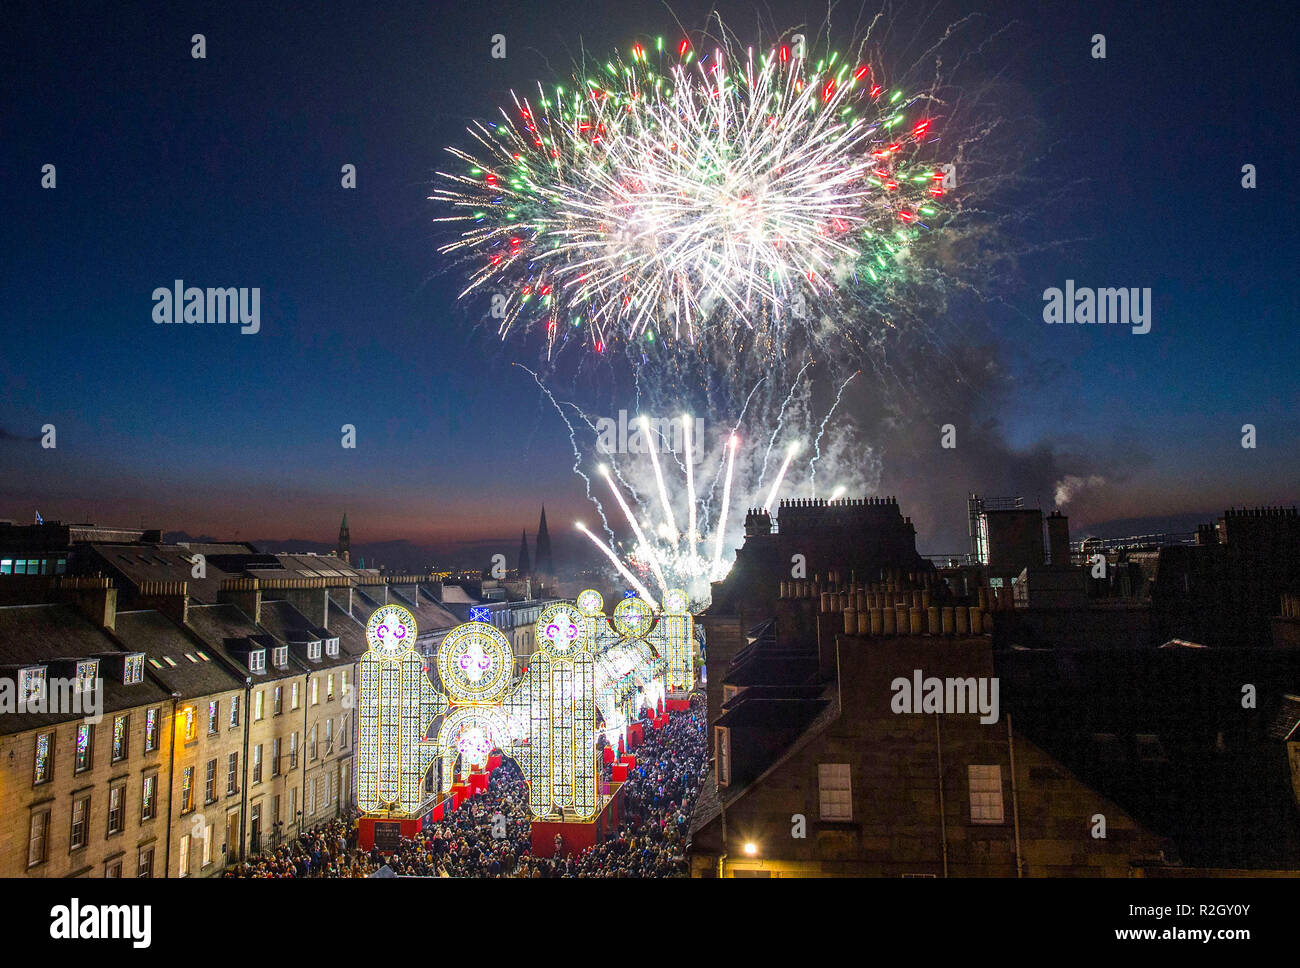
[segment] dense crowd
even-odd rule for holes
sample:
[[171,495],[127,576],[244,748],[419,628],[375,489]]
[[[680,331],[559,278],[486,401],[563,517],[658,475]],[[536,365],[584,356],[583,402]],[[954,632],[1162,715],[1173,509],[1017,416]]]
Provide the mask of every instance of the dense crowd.
[[[634,752],[637,761],[621,791],[619,829],[611,836],[582,853],[565,852],[551,858],[532,857],[526,785],[517,766],[507,759],[491,774],[486,793],[471,798],[443,819],[427,825],[415,838],[404,838],[394,853],[362,852],[355,846],[355,822],[337,820],[310,831],[292,843],[227,872],[227,876],[276,877],[336,877],[365,876],[384,865],[397,875],[460,877],[666,877],[687,875],[685,847],[690,819],[706,760],[705,719],[698,697],[688,712],[673,713],[667,724],[657,731],[645,720],[643,744]],[[603,767],[609,780],[610,766]]]

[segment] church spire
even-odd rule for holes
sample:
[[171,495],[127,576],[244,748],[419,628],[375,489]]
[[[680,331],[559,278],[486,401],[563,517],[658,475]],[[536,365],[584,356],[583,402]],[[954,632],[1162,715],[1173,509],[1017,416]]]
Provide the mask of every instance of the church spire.
[[549,585],[554,581],[555,576],[550,539],[548,530],[544,505],[543,504],[535,544],[535,558],[533,572],[538,579]]
[[517,567],[517,574],[520,579],[526,578],[530,576],[532,572],[527,540],[526,531],[521,531],[521,539]]
[[346,563],[350,563],[350,534],[348,525],[346,512],[344,512],[339,532],[337,556]]

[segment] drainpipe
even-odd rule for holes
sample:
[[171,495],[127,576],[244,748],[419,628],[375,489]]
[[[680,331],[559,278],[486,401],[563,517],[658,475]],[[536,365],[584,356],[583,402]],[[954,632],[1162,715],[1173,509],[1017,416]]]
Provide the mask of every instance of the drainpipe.
[[1017,878],[1023,877],[1023,867],[1019,821],[1018,816],[1018,799],[1012,727],[1012,716],[1007,714],[1007,733],[1010,758],[1014,830],[1016,858]]
[[250,777],[249,756],[250,748],[250,729],[251,677],[245,677],[244,706],[244,724],[240,821],[240,847],[239,856],[242,863],[245,859],[246,855],[247,833],[248,781]]
[[307,818],[306,807],[306,797],[308,762],[308,735],[307,726],[310,703],[309,693],[311,674],[309,671],[304,680],[304,691],[302,696],[303,714],[303,724],[302,743],[300,749],[302,768],[302,783],[300,807],[301,819],[299,823],[298,833],[300,837],[304,831]]
[[170,744],[169,759],[170,757],[167,822],[165,842],[164,878],[170,877],[170,853],[175,770],[175,753],[176,713],[177,702],[181,697],[180,692],[173,692],[171,696],[172,702],[172,716],[169,730],[170,738]]

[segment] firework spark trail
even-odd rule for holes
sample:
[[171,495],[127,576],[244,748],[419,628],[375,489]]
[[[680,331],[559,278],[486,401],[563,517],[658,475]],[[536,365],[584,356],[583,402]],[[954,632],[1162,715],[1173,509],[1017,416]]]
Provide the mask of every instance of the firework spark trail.
[[716,530],[715,551],[709,574],[711,581],[717,579],[722,556],[726,523],[730,501],[736,451],[738,443],[738,439],[734,434],[729,438],[728,445],[727,471],[725,481],[719,522]]
[[581,522],[575,522],[575,527],[588,537],[596,547],[600,549],[619,572],[652,608],[658,608],[657,602],[645,587],[620,560],[617,554],[611,547],[604,544]]
[[[797,373],[791,385],[789,392],[782,402],[778,411],[776,423],[766,449],[760,474],[755,489],[761,491],[772,450],[783,424],[785,411],[798,388],[799,381],[808,368],[815,364],[815,360],[809,360]],[[784,466],[788,466],[788,462]]]
[[776,500],[781,485],[791,463],[799,448],[796,441],[790,445],[774,482],[764,504],[763,509],[765,513],[769,513]]
[[839,388],[834,401],[824,418],[814,442],[815,455],[810,462],[810,496],[815,497],[815,488],[816,462],[821,458],[820,442],[825,430],[826,426],[839,404],[845,388],[861,373],[860,369],[848,377]]
[[[521,364],[513,364],[528,373],[547,397],[563,420],[568,430],[570,443],[575,457],[575,461],[572,470],[584,480],[587,498],[593,502],[601,519],[603,528],[613,542],[614,534],[608,522],[600,500],[592,492],[590,479],[581,469],[581,453],[576,440],[576,431],[563,411],[561,405],[535,372]],[[578,408],[575,408],[589,427],[590,423]]]
[[[611,476],[608,467],[604,467],[604,475],[617,501],[632,529],[640,546],[650,547],[650,544],[630,508],[623,498]],[[662,591],[666,594],[669,589],[668,584],[658,562],[658,556],[650,555],[650,564]]]
[[[649,449],[655,477],[667,528],[669,532],[669,540],[675,544],[679,536],[658,457],[659,441],[652,441]],[[649,417],[643,416],[642,421],[644,431],[648,434],[651,428]]]

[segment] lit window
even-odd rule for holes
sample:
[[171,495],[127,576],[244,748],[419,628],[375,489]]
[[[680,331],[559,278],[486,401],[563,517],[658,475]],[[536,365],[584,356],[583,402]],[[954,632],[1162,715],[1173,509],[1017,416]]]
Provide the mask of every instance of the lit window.
[[185,813],[193,810],[193,796],[194,766],[184,768],[181,792],[181,812]]
[[54,732],[45,732],[37,735],[35,744],[34,785],[46,783],[51,779],[53,768],[53,750]]
[[327,675],[326,700],[331,702],[334,698],[334,676],[332,673]]
[[291,685],[291,709],[296,711],[299,707],[299,683],[295,680]]
[[157,780],[156,774],[144,777],[142,789],[141,816],[142,822],[152,820],[155,814],[155,800]]
[[21,670],[22,693],[22,701],[25,705],[44,692],[46,670],[44,666],[26,668]]
[[264,718],[264,690],[259,690],[255,695],[254,720],[260,722]]
[[237,776],[238,768],[238,753],[231,752],[228,757],[227,795],[231,795],[238,791],[238,780]]
[[196,735],[196,724],[194,707],[190,706],[185,708],[183,716],[184,732],[184,738],[188,741],[195,739]]
[[209,702],[208,715],[208,733],[213,734],[217,733],[219,729],[219,701],[214,700]]
[[851,778],[850,764],[818,764],[819,781],[820,816],[823,821],[850,821],[852,817]]
[[129,715],[122,715],[114,718],[112,752],[112,762],[116,763],[126,758],[128,754],[129,730]]
[[93,763],[93,724],[83,723],[77,726],[74,761],[74,772],[80,773],[89,769]]
[[126,657],[124,665],[124,671],[123,682],[128,685],[137,684],[143,681],[144,659],[144,654],[135,654]]
[[970,765],[968,770],[971,804],[971,822],[978,824],[1000,824],[1004,822],[1004,811],[1000,765]]
[[153,708],[146,711],[145,738],[145,751],[150,752],[154,751],[158,748],[159,726],[159,718],[160,712],[158,708]]
[[236,695],[230,699],[229,716],[229,729],[235,729],[239,727],[240,696]]
[[310,680],[311,684],[311,705],[319,705],[319,677],[314,677]]
[[283,705],[283,687],[278,685],[274,687],[273,700],[273,714],[278,716],[282,713]]
[[191,835],[187,834],[183,834],[180,839],[179,858],[179,876],[184,877],[188,876],[190,872]]
[[260,783],[262,779],[262,773],[263,747],[261,743],[253,747],[253,756],[252,783]]

